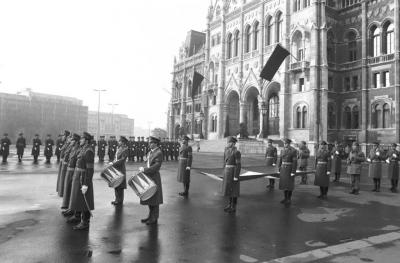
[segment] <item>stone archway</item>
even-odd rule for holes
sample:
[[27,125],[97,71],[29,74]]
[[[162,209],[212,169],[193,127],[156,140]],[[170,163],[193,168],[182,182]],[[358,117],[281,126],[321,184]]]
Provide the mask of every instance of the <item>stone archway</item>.
[[276,82],[273,82],[267,87],[266,92],[264,96],[265,99],[266,97],[267,118],[266,123],[267,127],[266,132],[267,135],[278,135],[280,134],[279,127],[279,114],[280,116],[279,109],[279,100],[280,84]]
[[246,117],[245,122],[247,125],[248,132],[250,136],[255,136],[259,134],[260,127],[259,126],[260,117],[259,116],[260,112],[259,107],[259,92],[257,88],[253,86],[253,87],[248,88],[245,95],[245,105],[246,105],[245,109],[246,111],[244,116]]
[[228,96],[227,99],[227,105],[225,121],[225,130],[224,137],[230,136],[233,135],[237,135],[239,131],[239,121],[240,117],[239,112],[240,114],[239,101],[239,96],[237,92],[235,91],[231,91]]

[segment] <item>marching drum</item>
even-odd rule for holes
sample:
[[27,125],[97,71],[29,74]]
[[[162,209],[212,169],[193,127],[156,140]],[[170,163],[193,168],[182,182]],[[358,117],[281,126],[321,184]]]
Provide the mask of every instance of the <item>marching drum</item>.
[[124,174],[123,174],[112,166],[108,166],[100,174],[103,179],[108,183],[109,187],[115,188],[117,187],[123,182],[124,178]]
[[143,173],[137,173],[137,174],[131,177],[128,182],[129,185],[133,190],[138,197],[143,201],[145,201],[149,199],[155,194],[157,190],[157,186],[152,179],[151,179]]

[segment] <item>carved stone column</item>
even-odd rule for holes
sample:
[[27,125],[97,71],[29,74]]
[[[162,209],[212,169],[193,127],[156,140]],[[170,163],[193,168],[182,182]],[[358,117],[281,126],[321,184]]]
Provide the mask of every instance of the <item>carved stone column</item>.
[[259,131],[258,138],[265,138],[266,134],[266,132],[264,128],[265,124],[265,116],[267,112],[267,106],[264,101],[259,101],[258,108],[259,106],[259,124],[260,126]]

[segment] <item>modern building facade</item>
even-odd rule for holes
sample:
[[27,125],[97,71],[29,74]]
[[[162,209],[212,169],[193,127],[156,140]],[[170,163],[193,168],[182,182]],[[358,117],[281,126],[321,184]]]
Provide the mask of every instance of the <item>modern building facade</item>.
[[[99,117],[99,135],[105,135],[108,139],[110,135],[120,136],[134,136],[134,119],[130,119],[127,115],[100,112]],[[89,111],[88,116],[88,131],[96,138],[98,138],[98,111]]]
[[75,98],[40,93],[34,92],[29,89],[21,93],[17,94],[0,93],[0,134],[8,133],[13,143],[20,132],[24,133],[28,144],[37,132],[41,138],[45,138],[46,134],[51,134],[55,138],[66,129],[76,132],[82,132],[87,129],[88,107],[83,105],[82,101]]
[[[249,134],[258,138],[276,138],[288,137],[297,141],[304,140],[312,144],[322,140],[357,141],[368,143],[376,140],[387,143],[400,141],[400,32],[399,1],[394,0],[242,0],[218,0],[209,7],[208,20],[205,32],[205,46],[198,53],[180,57],[174,65],[172,92],[169,121],[169,137],[176,137],[177,127],[187,127],[187,121],[191,119],[202,121],[202,133],[208,139],[215,139],[238,134],[240,123],[246,123]],[[291,52],[271,82],[263,81],[259,76],[263,66],[278,43]],[[191,75],[194,70],[204,73],[206,78],[200,94],[195,98],[200,106],[199,113],[192,118],[189,105],[193,105],[187,93],[191,84]]]

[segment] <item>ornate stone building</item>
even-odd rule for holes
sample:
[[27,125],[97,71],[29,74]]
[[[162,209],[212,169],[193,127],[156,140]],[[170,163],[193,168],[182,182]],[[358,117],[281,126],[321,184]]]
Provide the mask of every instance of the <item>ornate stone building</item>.
[[[190,74],[182,75],[179,71],[191,72],[195,68],[206,76],[200,95],[195,101],[201,104],[198,119],[203,120],[201,129],[206,139],[215,139],[238,134],[239,123],[246,123],[250,134],[259,138],[276,138],[289,137],[296,141],[305,140],[312,144],[321,140],[358,141],[368,143],[378,140],[383,143],[400,142],[400,32],[399,1],[394,0],[237,0],[217,0],[209,9],[204,51],[181,59],[174,66],[169,129],[171,137],[176,136],[176,125],[185,126],[185,120],[189,119],[187,92],[191,79]],[[271,82],[260,80],[259,73],[278,42],[291,52]],[[187,60],[197,65],[186,71]],[[176,105],[181,105],[179,112]]]

